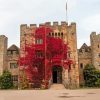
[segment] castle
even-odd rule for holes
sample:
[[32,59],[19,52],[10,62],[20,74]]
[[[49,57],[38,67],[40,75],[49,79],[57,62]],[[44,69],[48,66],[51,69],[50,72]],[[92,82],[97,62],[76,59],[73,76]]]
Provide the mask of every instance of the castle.
[[2,74],[4,70],[8,69],[12,74],[12,77],[14,85],[17,86],[21,83],[21,81],[18,77],[19,75],[22,79],[23,69],[25,73],[29,82],[29,86],[32,88],[40,88],[41,86],[44,88],[50,88],[51,85],[55,83],[58,84],[62,84],[67,88],[78,88],[80,84],[84,84],[83,73],[83,68],[84,68],[86,64],[92,64],[98,69],[100,69],[100,34],[96,35],[94,31],[90,36],[91,45],[89,46],[88,46],[84,43],[81,48],[77,50],[77,42],[76,23],[72,23],[69,25],[65,22],[61,22],[61,25],[57,22],[53,22],[52,26],[50,22],[45,22],[47,23],[40,24],[38,28],[36,24],[30,24],[32,25],[28,26],[25,24],[20,26],[20,50],[17,46],[13,45],[9,48],[7,47],[8,41],[7,37],[3,35],[0,36],[0,74]]

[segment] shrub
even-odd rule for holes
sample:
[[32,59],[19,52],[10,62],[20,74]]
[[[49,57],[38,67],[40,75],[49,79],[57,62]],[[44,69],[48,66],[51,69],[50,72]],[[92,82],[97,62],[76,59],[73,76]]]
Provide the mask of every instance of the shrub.
[[83,75],[84,73],[85,86],[92,87],[100,87],[100,71],[96,70],[94,66],[90,64],[86,65],[86,67],[84,68]]
[[0,77],[0,88],[3,89],[9,89],[13,87],[13,83],[11,75],[12,74],[8,71],[4,71],[2,75]]

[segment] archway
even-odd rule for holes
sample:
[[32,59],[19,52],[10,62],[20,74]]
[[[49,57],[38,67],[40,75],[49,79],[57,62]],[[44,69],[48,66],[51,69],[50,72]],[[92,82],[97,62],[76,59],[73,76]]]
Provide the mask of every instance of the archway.
[[60,66],[53,66],[52,71],[52,82],[57,84],[61,84],[62,82],[62,67]]

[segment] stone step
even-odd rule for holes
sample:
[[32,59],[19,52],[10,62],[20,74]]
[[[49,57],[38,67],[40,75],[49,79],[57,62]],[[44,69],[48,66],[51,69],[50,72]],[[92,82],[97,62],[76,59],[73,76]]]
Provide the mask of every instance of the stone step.
[[53,84],[52,86],[51,84],[50,90],[53,89],[53,90],[57,90],[66,89],[63,84]]

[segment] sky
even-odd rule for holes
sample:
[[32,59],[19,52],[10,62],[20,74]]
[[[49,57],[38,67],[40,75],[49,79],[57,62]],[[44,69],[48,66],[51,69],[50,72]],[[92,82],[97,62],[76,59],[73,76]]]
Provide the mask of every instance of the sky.
[[60,23],[62,21],[66,21],[66,1],[68,1],[67,15],[68,19],[67,17],[69,23],[74,22],[77,24],[77,41],[78,47],[79,49],[84,42],[88,45],[90,45],[90,35],[92,31],[96,31],[97,33],[97,35],[100,31],[100,0],[0,0],[0,35],[4,34],[5,35],[8,37],[8,46],[12,46],[10,45],[15,44],[18,46],[20,46],[20,25],[23,24],[35,24],[44,23],[50,21],[50,22],[57,21]]

